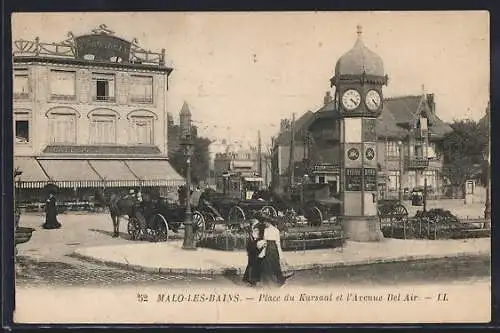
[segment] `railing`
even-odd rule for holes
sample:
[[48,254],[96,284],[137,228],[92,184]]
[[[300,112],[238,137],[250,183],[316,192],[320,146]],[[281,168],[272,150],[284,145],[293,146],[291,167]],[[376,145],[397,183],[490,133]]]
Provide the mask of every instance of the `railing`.
[[415,157],[411,158],[405,158],[405,165],[407,169],[416,169],[427,168],[429,165],[429,161],[427,158],[419,157]]
[[[36,56],[60,58],[71,58],[76,59],[76,46],[73,41],[69,40],[61,43],[48,43],[40,42],[38,37],[32,41],[26,40],[18,40],[13,43],[13,57],[23,57]],[[172,62],[166,63],[165,50],[163,49],[159,52],[152,52],[141,48],[134,44],[133,43],[130,50],[129,63],[134,64],[141,64],[163,66],[167,65],[167,66],[172,67]]]
[[29,93],[24,93],[14,92],[13,94],[13,98],[16,99],[29,99]]
[[39,42],[39,38],[35,38],[35,41],[19,40],[15,41],[13,47],[13,56],[43,56],[54,57],[71,58],[75,58],[75,50],[74,46],[64,43],[43,43]]
[[116,102],[116,97],[114,96],[93,96],[93,101],[102,102]]
[[151,97],[131,97],[130,100],[132,103],[149,104],[153,103],[153,98]]
[[490,225],[492,221],[480,218],[474,219],[462,219],[456,224],[437,221],[430,218],[402,218],[400,219],[392,219],[380,220],[380,227],[385,237],[401,239],[426,239],[430,240],[445,239],[455,239],[478,238],[490,237],[491,233]]
[[76,100],[76,95],[65,95],[55,94],[51,94],[50,97],[51,100],[59,100],[68,101],[72,101]]

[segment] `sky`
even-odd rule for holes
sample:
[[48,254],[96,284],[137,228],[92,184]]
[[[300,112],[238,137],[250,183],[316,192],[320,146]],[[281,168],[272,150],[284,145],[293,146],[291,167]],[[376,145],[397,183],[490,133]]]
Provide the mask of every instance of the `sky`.
[[489,31],[489,15],[487,11],[449,12],[244,12],[208,13],[198,12],[76,13],[26,13],[14,14],[12,20],[12,40],[23,39],[32,40],[38,36],[42,42],[58,42],[66,39],[69,31],[76,35],[86,34],[101,24],[105,24],[118,36],[129,40],[137,38],[141,47],[159,52],[162,48],[166,48],[166,57],[174,69],[169,81],[168,110],[177,118],[184,100],[189,104],[194,120],[201,134],[219,142],[225,140],[246,146],[257,143],[257,130],[261,131],[262,142],[265,147],[278,132],[280,119],[291,118],[293,113],[298,117],[308,110],[314,111],[322,107],[324,94],[330,90],[330,81],[338,58],[351,49],[356,40],[356,25],[362,25],[364,44],[382,58],[390,82],[384,89],[384,97],[422,94],[422,84],[426,92],[435,94],[436,112],[445,121],[467,118],[478,120],[483,116],[489,99],[490,66]]

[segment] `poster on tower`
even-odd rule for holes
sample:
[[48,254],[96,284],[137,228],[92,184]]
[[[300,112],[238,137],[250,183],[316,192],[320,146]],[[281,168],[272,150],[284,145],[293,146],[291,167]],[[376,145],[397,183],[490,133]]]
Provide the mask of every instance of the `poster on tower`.
[[[142,324],[175,325],[324,324],[485,323],[491,320],[491,214],[489,156],[489,95],[490,77],[489,12],[416,12],[388,11],[188,12],[159,10],[130,12],[15,12],[12,17],[12,72],[3,79],[7,92],[12,83],[12,103],[2,108],[12,119],[12,135],[3,138],[14,147],[8,192],[15,196],[2,207],[14,207],[12,219],[2,221],[2,235],[15,242],[3,259],[13,262],[13,272],[4,272],[3,285],[14,284],[15,304],[9,328],[25,325],[71,325]],[[469,192],[461,193],[465,181]]]

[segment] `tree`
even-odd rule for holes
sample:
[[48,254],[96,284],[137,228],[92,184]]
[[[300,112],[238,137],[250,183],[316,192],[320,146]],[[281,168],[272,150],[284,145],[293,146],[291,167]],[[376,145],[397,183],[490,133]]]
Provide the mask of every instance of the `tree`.
[[469,120],[455,120],[451,126],[453,131],[447,134],[444,138],[442,147],[444,160],[443,176],[447,178],[454,187],[463,188],[466,180],[469,179],[477,172],[478,166],[483,164],[484,158],[483,153],[487,150],[489,137],[489,134],[485,127],[474,121]]
[[[207,138],[194,136],[193,145],[193,152],[191,160],[191,178],[193,183],[196,184],[207,179],[209,169],[209,146],[212,142]],[[185,147],[179,144],[177,147],[173,147],[169,152],[169,160],[172,166],[180,175],[185,176],[186,174],[186,164]]]

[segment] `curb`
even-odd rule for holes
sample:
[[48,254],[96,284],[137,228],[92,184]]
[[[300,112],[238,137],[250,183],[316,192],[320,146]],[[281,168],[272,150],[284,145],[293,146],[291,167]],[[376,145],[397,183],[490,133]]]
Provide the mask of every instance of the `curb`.
[[[85,261],[112,267],[139,272],[166,275],[172,274],[187,275],[214,276],[228,276],[242,275],[245,270],[240,267],[227,267],[214,269],[194,268],[175,268],[159,267],[157,268],[104,260],[82,254],[75,251],[70,256]],[[301,271],[319,269],[330,269],[338,267],[347,267],[389,263],[406,262],[425,260],[461,258],[466,257],[474,257],[491,256],[491,252],[466,252],[444,255],[436,255],[432,254],[422,255],[414,255],[389,258],[380,258],[353,260],[341,262],[319,263],[296,265],[290,265],[290,270]]]

